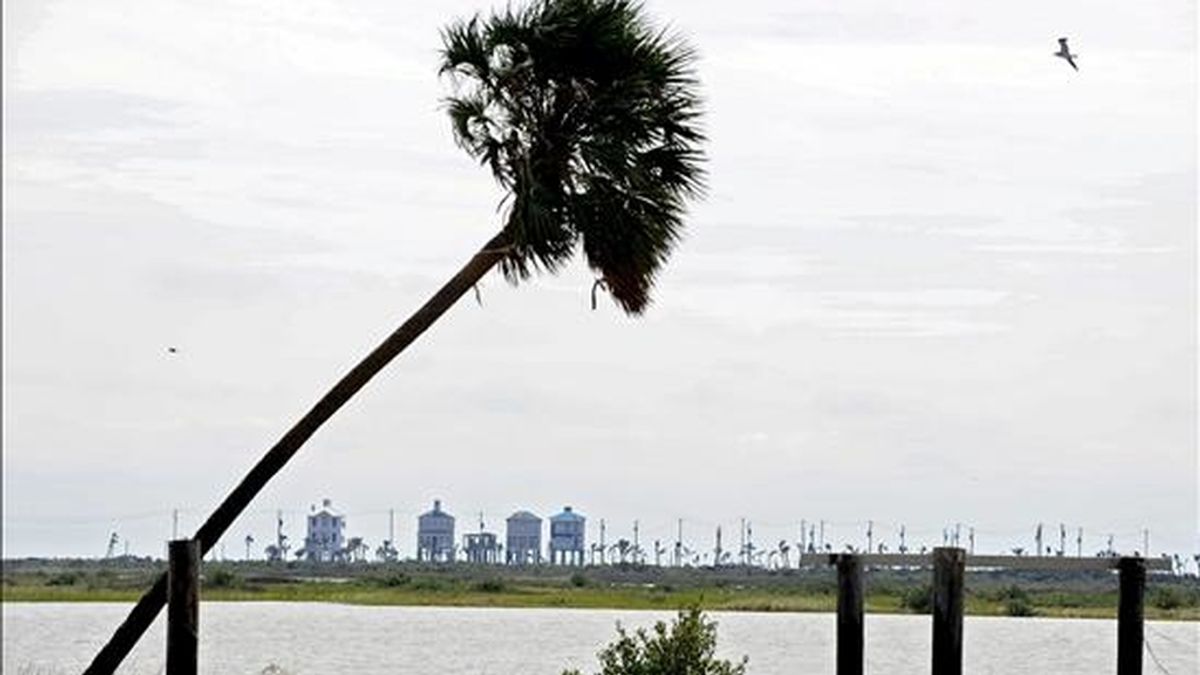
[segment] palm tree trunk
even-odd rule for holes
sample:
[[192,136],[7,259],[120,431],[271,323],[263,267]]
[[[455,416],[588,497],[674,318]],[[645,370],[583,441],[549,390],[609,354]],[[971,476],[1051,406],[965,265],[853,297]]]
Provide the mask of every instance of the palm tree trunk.
[[[211,548],[274,475],[278,473],[311,436],[378,373],[437,320],[469,289],[506,256],[510,242],[508,234],[503,231],[494,237],[451,279],[414,314],[339,381],[267,452],[210,516],[195,534],[200,543],[202,557]],[[85,675],[111,675],[150,625],[166,601],[166,577],[164,573],[138,602],[85,672]]]

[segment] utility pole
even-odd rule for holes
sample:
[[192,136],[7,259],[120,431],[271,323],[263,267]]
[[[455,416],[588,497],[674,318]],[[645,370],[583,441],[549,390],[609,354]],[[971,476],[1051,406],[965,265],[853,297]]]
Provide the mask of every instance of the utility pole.
[[1148,559],[1150,556],[1150,532],[1148,528],[1143,530],[1143,557]]
[[1077,531],[1076,543],[1077,545],[1077,557],[1082,557],[1083,530],[1080,526]]
[[677,520],[677,538],[675,544],[675,566],[680,567],[683,565],[682,552],[682,536],[683,520],[681,518]]
[[745,519],[741,517],[739,524],[739,544],[738,559],[740,564],[745,564],[745,543],[746,539],[745,528]]
[[605,520],[601,518],[600,523],[600,564],[602,565],[606,564],[606,527]]
[[722,543],[721,528],[718,524],[716,528],[715,543],[714,556],[715,554],[714,567],[720,567],[722,560]]
[[867,539],[867,544],[866,553],[870,553],[873,552],[873,521],[868,520],[867,533],[866,531]]
[[821,519],[820,523],[819,536],[819,547],[824,551],[825,545],[825,521]]
[[177,509],[173,509],[172,516],[172,540],[178,540],[178,532],[179,510]]
[[806,551],[805,540],[806,521],[802,519],[800,526],[800,537],[799,541],[800,553],[801,555]]
[[1037,556],[1039,557],[1043,556],[1044,552],[1042,545],[1043,539],[1043,527],[1040,522],[1037,526],[1036,531],[1035,538],[1037,550]]
[[634,549],[633,553],[634,559],[634,563],[637,564],[641,555],[641,550],[639,540],[639,525],[638,520],[635,519],[633,525],[633,540]]
[[1065,524],[1060,523],[1060,545],[1057,554],[1060,557],[1065,555],[1066,531]]
[[905,525],[902,524],[900,528],[899,534],[900,544],[900,549],[899,549],[902,554],[907,552],[906,539],[906,530]]
[[960,544],[960,539],[961,523],[956,523],[954,527],[954,546],[959,548]]
[[969,529],[969,555],[974,555],[975,543],[975,529],[972,525]]
[[395,547],[394,522],[394,508],[390,508],[389,511],[389,540],[388,540],[392,547]]

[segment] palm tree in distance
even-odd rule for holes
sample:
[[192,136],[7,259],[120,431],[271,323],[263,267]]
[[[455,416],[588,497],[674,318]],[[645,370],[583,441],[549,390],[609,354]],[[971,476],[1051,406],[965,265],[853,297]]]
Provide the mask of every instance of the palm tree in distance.
[[[456,92],[446,103],[457,143],[489,169],[506,192],[506,214],[500,231],[424,305],[347,374],[271,448],[196,532],[203,553],[208,551],[271,478],[332,415],[495,266],[514,284],[539,270],[556,272],[579,250],[597,277],[592,293],[604,288],[625,312],[636,315],[646,310],[656,275],[679,240],[686,203],[702,193],[701,108],[693,66],[696,54],[682,40],[650,25],[637,4],[628,0],[537,0],[527,7],[454,23],[444,31],[441,74],[451,77]],[[85,673],[112,673],[151,623],[166,601],[166,575],[162,575],[131,611]]]

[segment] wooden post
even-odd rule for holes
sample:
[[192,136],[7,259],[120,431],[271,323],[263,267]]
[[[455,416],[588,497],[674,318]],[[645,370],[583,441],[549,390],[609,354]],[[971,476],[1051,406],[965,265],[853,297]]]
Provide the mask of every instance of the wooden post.
[[864,662],[864,612],[863,573],[861,561],[857,554],[837,554],[836,559],[838,578],[837,626],[836,641],[836,675],[862,675]]
[[1117,675],[1142,675],[1143,669],[1144,612],[1144,600],[1146,573],[1145,559],[1136,557],[1122,557],[1118,563],[1119,585]]
[[199,577],[200,563],[200,546],[198,540],[174,540],[169,542],[166,668],[166,675],[196,675],[198,671]]
[[962,675],[962,657],[965,551],[960,548],[937,547],[933,552],[933,593],[932,612],[933,616],[932,675]]

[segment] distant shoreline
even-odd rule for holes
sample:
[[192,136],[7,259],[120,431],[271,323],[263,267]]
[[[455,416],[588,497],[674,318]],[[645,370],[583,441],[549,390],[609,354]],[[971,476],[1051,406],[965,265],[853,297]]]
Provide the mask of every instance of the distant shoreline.
[[[778,570],[735,568],[681,568],[622,565],[598,567],[514,567],[460,564],[437,566],[410,562],[332,564],[241,562],[209,562],[204,565],[203,600],[218,602],[323,602],[359,605],[656,610],[672,610],[692,605],[715,611],[832,612],[837,608],[833,571],[822,568]],[[990,572],[968,572],[966,607],[967,615],[1116,619],[1117,593],[1115,577],[1107,574]],[[164,567],[163,561],[129,559],[117,561],[77,560],[4,560],[1,602],[134,602]],[[927,570],[872,570],[867,577],[866,612],[882,614],[925,613]],[[1200,621],[1200,579],[1156,574],[1149,581],[1145,610],[1147,620]]]

